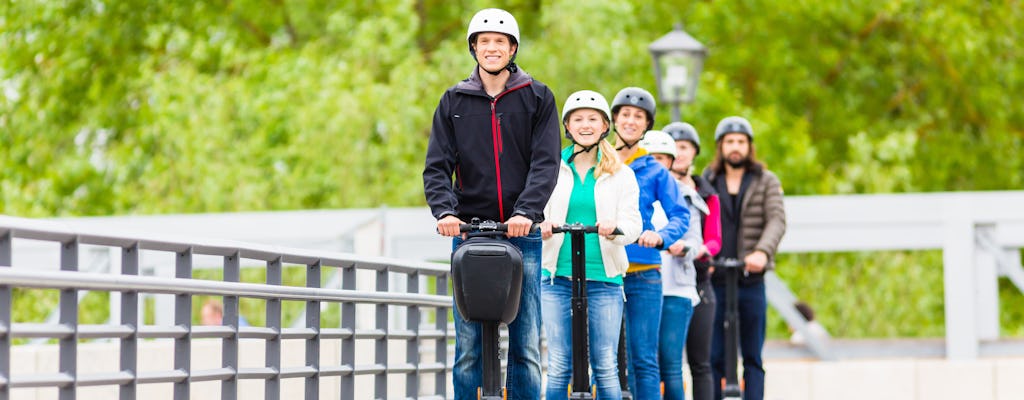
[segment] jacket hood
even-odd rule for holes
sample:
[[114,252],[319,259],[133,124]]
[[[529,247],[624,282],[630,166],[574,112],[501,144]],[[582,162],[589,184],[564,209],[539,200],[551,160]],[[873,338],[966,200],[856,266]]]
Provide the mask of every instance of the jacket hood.
[[[458,90],[471,91],[483,91],[484,89],[481,77],[480,78],[479,67],[475,67],[468,78],[458,83],[455,88]],[[532,82],[532,77],[520,68],[513,72],[511,72],[508,80],[505,85],[505,90]]]

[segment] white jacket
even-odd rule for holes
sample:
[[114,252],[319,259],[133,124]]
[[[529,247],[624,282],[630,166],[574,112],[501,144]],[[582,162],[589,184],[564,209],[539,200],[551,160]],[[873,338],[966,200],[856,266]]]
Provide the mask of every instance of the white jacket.
[[[684,256],[673,256],[666,251],[662,252],[662,274],[663,296],[688,297],[694,307],[701,301],[696,286],[696,272],[693,261],[696,251],[703,243],[700,213],[708,214],[708,207],[695,190],[687,185],[680,182],[678,186],[680,191],[679,198],[686,203],[691,214],[689,229],[679,241],[684,243],[693,250]],[[653,225],[658,228],[668,223],[659,203],[652,218]]]
[[[629,265],[626,253],[625,246],[636,241],[642,231],[642,222],[639,210],[639,189],[633,170],[627,166],[622,166],[613,174],[604,174],[595,181],[595,205],[597,221],[612,220],[617,221],[617,227],[624,233],[610,240],[602,236],[598,238],[607,277],[621,276],[625,273]],[[564,159],[560,164],[560,169],[555,188],[544,210],[546,220],[556,226],[577,221],[566,221],[569,202],[575,181],[574,174]],[[566,234],[556,234],[544,241],[542,248],[542,264],[544,269],[555,275],[559,253]]]

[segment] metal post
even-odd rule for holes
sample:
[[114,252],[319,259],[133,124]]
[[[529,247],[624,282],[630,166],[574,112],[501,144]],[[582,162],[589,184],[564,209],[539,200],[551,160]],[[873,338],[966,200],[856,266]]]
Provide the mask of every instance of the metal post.
[[[348,331],[351,334],[342,339],[341,344],[341,364],[354,370],[355,364],[355,342],[356,308],[354,302],[346,302],[341,304],[341,328]],[[349,373],[341,377],[340,397],[343,399],[355,399],[354,373]],[[343,268],[342,277],[342,289],[347,290],[356,290],[356,274],[355,265],[350,265]]]
[[[231,326],[233,330],[232,334],[222,340],[222,366],[231,370],[233,374],[221,382],[221,400],[237,400],[238,379],[237,381],[239,366],[238,356],[239,342],[238,334],[239,328],[239,296],[223,296],[223,308],[222,325]],[[223,281],[228,282],[240,282],[240,257],[237,251],[233,255],[225,257],[223,261]]]
[[[76,398],[77,380],[78,307],[78,294],[76,289],[64,289],[60,291],[59,310],[59,323],[72,330],[73,334],[59,340],[59,372],[68,375],[72,380],[73,384],[62,386],[58,390],[58,399],[63,400],[72,400]],[[77,271],[79,262],[78,257],[78,240],[77,236],[69,241],[62,243],[60,262],[62,271]]]
[[974,275],[976,280],[975,301],[977,334],[979,340],[998,340],[1000,331],[999,310],[999,297],[998,282],[999,274],[998,261],[1001,251],[996,241],[996,224],[978,224],[975,228]]
[[571,326],[573,368],[572,375],[572,382],[569,390],[571,399],[591,399],[589,368],[589,344],[586,270],[585,239],[583,230],[569,230],[565,234],[570,235],[571,245],[571,259],[572,291],[571,305],[572,317]]
[[724,323],[725,361],[725,386],[723,390],[723,399],[739,399],[741,392],[738,382],[737,370],[739,343],[739,330],[738,297],[739,266],[726,267],[726,307]]
[[[130,327],[132,334],[120,340],[120,370],[132,376],[132,381],[120,385],[119,396],[120,400],[136,400],[138,370],[137,365],[138,351],[137,334],[139,330],[139,322],[138,303],[139,293],[135,291],[121,292],[121,310],[120,321],[121,325]],[[121,249],[121,275],[137,276],[139,272],[139,245],[137,243]]]
[[[415,334],[413,338],[407,341],[406,359],[409,364],[414,366],[418,369],[420,362],[419,350],[420,346],[420,307],[412,305],[407,307],[406,328]],[[411,371],[406,376],[406,398],[415,398],[419,395],[420,375],[418,371]],[[413,294],[419,293],[420,281],[420,276],[417,272],[408,273],[407,284],[407,292]]]
[[[274,375],[265,381],[265,400],[280,400],[281,345],[281,300],[269,298],[266,302],[266,327],[276,331],[272,338],[267,339],[265,357],[267,367],[274,371]],[[282,285],[282,265],[281,258],[267,262],[266,284],[271,285]]]
[[[448,318],[451,307],[437,307],[435,313],[435,328],[442,333],[441,337],[435,340],[435,362],[441,365],[447,366],[448,361],[447,352],[447,347],[449,338],[448,327]],[[447,395],[447,368],[435,374],[435,393],[445,397]],[[436,277],[436,281],[435,286],[437,295],[448,295],[448,275]]]
[[[375,364],[379,366],[385,366],[384,371],[375,375],[375,394],[376,398],[388,398],[387,391],[387,372],[386,367],[388,363],[388,304],[378,304],[376,307],[376,317],[375,326],[377,331],[383,334],[375,341]],[[384,293],[388,291],[388,271],[385,269],[376,272],[376,290],[380,293]]]
[[[305,364],[315,370],[313,375],[305,379],[305,398],[308,400],[314,400],[319,399],[320,355],[320,301],[307,301],[305,314],[306,324],[306,328],[314,330],[314,336],[306,340],[306,357]],[[307,265],[306,287],[311,288],[320,288],[321,284],[321,261]]]
[[[11,342],[9,333],[0,334],[0,379],[8,383],[0,386],[0,400],[9,400],[9,395],[10,381],[11,377],[10,372],[10,348]],[[10,287],[6,286],[0,285],[0,325],[9,331],[13,323],[12,318],[12,299]],[[0,232],[0,268],[12,266],[12,236],[11,231]]]
[[677,101],[676,103],[672,103],[672,118],[671,122],[680,122],[681,120],[680,105]]
[[946,200],[945,208],[947,220],[944,231],[943,258],[946,340],[946,359],[961,360],[975,359],[979,351],[978,335],[976,327],[975,298],[975,277],[972,265],[975,247],[974,223],[970,215],[965,214],[975,206],[957,198]]
[[[179,382],[174,383],[173,395],[175,400],[185,400],[190,398],[190,380],[191,372],[190,363],[191,359],[192,297],[188,294],[176,294],[175,299],[174,321],[175,326],[183,328],[187,331],[184,336],[174,339],[174,367],[176,371],[185,372],[186,378]],[[175,278],[182,279],[192,279],[193,255],[192,247],[176,254]]]

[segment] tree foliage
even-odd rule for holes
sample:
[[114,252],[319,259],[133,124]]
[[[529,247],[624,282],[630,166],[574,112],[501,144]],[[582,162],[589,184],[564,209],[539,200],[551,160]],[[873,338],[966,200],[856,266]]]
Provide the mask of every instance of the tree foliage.
[[[57,2],[19,1],[6,3],[0,26],[0,42],[6,52],[0,63],[0,120],[3,172],[0,212],[30,216],[217,211],[422,204],[419,175],[431,114],[440,93],[472,70],[463,32],[473,11],[491,4],[481,1],[393,0],[368,3],[325,1],[93,1]],[[518,63],[561,95],[587,87],[612,95],[624,85],[655,86],[646,45],[679,22],[711,49],[696,102],[682,110],[709,143],[716,120],[733,113],[753,119],[761,155],[780,175],[789,194],[1007,189],[1020,187],[1023,113],[1012,100],[1024,87],[1020,68],[1023,13],[1018,1],[883,1],[823,3],[803,1],[675,2],[610,1],[594,2],[517,0],[500,5],[517,14],[524,34]],[[668,107],[662,105],[657,125],[667,123]]]

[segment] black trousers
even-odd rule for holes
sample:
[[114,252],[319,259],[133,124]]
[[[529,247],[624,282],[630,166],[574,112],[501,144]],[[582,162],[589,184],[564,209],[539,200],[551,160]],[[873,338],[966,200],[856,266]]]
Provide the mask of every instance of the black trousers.
[[713,381],[710,361],[711,345],[716,304],[716,298],[710,279],[707,279],[697,285],[700,301],[691,319],[686,344],[687,361],[690,368],[692,378],[693,400],[712,400],[714,392]]

